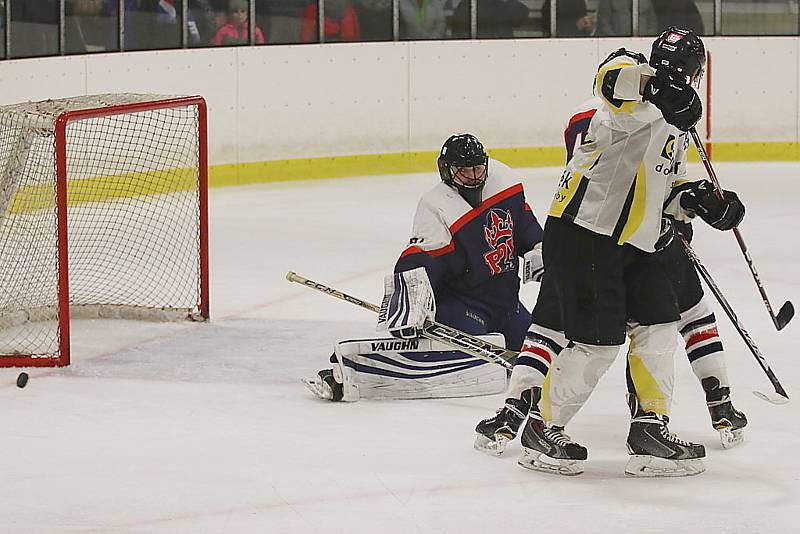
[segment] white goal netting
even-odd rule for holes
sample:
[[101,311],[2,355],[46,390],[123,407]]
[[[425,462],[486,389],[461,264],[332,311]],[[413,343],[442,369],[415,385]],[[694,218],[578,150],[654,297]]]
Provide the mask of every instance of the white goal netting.
[[[0,107],[0,367],[4,358],[28,357],[35,366],[37,358],[60,358],[64,347],[59,299],[67,301],[72,317],[115,317],[160,320],[201,315],[201,201],[200,124],[198,104],[175,105],[176,98],[126,94],[89,96]],[[58,180],[66,186],[65,201],[58,202]],[[69,262],[59,264],[65,251]],[[61,158],[56,146],[64,146]],[[66,238],[59,231],[66,226]],[[66,128],[57,128],[59,120]]]

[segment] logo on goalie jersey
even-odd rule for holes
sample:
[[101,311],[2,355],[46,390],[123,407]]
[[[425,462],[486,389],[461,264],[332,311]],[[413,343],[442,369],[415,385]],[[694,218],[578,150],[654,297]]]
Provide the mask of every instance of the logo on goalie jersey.
[[487,212],[484,234],[486,241],[490,247],[490,251],[484,254],[484,260],[489,267],[493,275],[516,269],[516,258],[513,237],[513,221],[511,212],[498,209],[492,209]]

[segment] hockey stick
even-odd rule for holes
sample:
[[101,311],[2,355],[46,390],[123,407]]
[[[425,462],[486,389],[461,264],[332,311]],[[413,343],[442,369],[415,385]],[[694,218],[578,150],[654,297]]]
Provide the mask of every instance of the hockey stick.
[[[734,228],[733,231],[748,266],[751,272],[767,310],[777,330],[782,330],[794,316],[794,309],[793,305],[790,301],[786,301],[780,309],[777,315],[774,312],[755,266],[744,242],[742,235],[738,228]],[[694,126],[689,131],[702,161],[719,197],[722,198],[723,194],[723,190],[706,153],[701,140]]]
[[681,237],[687,255],[705,282],[720,304],[749,349],[774,387],[777,396],[765,394],[759,391],[753,391],[754,395],[773,404],[779,405],[788,403],[789,399],[787,394],[751,337],[740,322],[732,308],[711,276],[685,238]]
[[[500,365],[511,370],[514,361],[519,353],[488,342],[454,328],[432,321],[426,321],[422,332],[422,336],[432,340],[437,341],[482,360]],[[378,306],[301,276],[290,270],[286,275],[287,280],[295,282],[358,306],[376,313],[381,310]]]

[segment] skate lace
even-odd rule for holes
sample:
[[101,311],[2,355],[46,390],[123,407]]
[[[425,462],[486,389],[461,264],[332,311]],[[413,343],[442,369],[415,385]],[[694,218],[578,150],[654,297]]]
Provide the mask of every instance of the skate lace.
[[564,432],[562,428],[558,427],[546,427],[543,431],[546,438],[561,447],[574,443],[569,435]]
[[724,396],[720,399],[719,400],[707,401],[707,405],[709,408],[721,406],[726,404],[730,404],[730,399],[728,395]]
[[668,441],[686,447],[690,447],[694,444],[683,440],[679,438],[673,433],[668,430],[666,423],[660,427],[660,432],[663,438]]

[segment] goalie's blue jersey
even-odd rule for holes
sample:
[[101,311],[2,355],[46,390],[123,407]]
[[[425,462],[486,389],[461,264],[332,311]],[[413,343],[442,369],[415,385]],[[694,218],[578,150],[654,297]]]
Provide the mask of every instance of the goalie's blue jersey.
[[482,205],[472,208],[455,189],[441,182],[424,194],[418,205],[409,246],[404,250],[395,266],[395,273],[422,266],[426,269],[438,302],[454,297],[491,315],[506,314],[517,309],[520,281],[518,273],[520,258],[542,240],[542,229],[526,200],[522,184],[509,167],[498,161],[490,158]]

